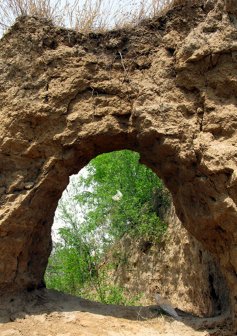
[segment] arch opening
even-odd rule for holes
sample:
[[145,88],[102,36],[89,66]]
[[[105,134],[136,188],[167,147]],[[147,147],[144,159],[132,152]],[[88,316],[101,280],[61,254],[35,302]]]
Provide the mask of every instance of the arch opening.
[[129,150],[120,150],[96,156],[78,175],[71,176],[70,182],[61,199],[57,209],[53,229],[61,226],[60,233],[56,238],[46,273],[46,279],[47,287],[103,303],[128,305],[135,304],[154,304],[156,291],[170,299],[180,312],[184,311],[201,316],[213,316],[221,314],[227,307],[227,294],[225,290],[224,280],[214,259],[182,226],[175,212],[171,196],[161,180],[147,167],[139,163],[139,153]]
[[[166,230],[166,224],[163,218],[169,206],[170,198],[161,181],[152,171],[139,163],[139,154],[128,150],[123,150],[97,156],[79,175],[71,177],[71,181],[60,201],[56,213],[56,226],[64,223],[65,227],[59,229],[61,241],[55,244],[46,277],[50,287],[56,287],[72,294],[79,294],[90,297],[90,292],[101,301],[107,303],[116,299],[121,301],[113,303],[122,303],[128,301],[123,294],[124,284],[114,284],[112,279],[116,279],[116,270],[125,259],[128,251],[120,251],[118,247],[119,243],[128,239],[134,240],[143,237],[143,243],[157,244],[162,238]],[[62,253],[61,263],[69,262],[71,270],[71,278],[66,264],[63,270],[58,263]],[[138,297],[140,293],[135,293],[134,297]],[[53,277],[58,271],[60,275]],[[112,280],[107,281],[110,275]]]

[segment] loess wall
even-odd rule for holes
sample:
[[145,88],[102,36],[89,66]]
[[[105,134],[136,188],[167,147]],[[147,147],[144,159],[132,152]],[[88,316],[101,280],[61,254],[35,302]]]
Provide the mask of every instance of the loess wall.
[[168,229],[163,239],[159,242],[153,242],[142,237],[139,239],[132,238],[126,235],[117,243],[113,247],[110,252],[106,257],[104,264],[111,263],[114,267],[110,274],[111,282],[115,283],[124,288],[134,295],[141,295],[141,299],[144,304],[155,304],[155,294],[159,293],[164,297],[170,300],[173,306],[181,310],[200,316],[216,316],[227,310],[229,305],[228,298],[228,293],[225,281],[214,258],[203,247],[196,239],[187,232],[176,215],[173,205],[166,215],[165,221],[168,225]]
[[183,225],[205,248],[216,256],[227,282],[231,297],[232,315],[237,317],[237,173],[236,165],[237,87],[237,19],[236,0],[204,0],[199,2],[185,1],[170,10],[164,16],[143,22],[136,27],[99,34],[92,33],[86,36],[70,30],[61,29],[42,19],[21,17],[0,41],[0,207],[0,292],[30,289],[43,286],[43,277],[51,247],[50,230],[58,200],[67,184],[69,175],[76,172],[88,163],[90,159],[103,152],[126,148],[138,151],[144,163],[151,168],[161,177],[172,194],[177,214]]

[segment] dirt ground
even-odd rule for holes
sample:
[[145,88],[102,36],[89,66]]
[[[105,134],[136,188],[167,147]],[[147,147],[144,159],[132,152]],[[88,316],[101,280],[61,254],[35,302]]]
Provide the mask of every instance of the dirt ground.
[[111,305],[105,305],[64,294],[53,290],[40,290],[15,296],[1,298],[0,305],[0,336],[88,336],[92,335],[107,336],[128,336],[132,335],[141,336],[151,336],[155,335],[168,336],[213,336],[232,335],[226,331],[228,321],[227,316],[221,316],[214,318],[197,318],[180,311],[178,312],[181,316],[181,321],[176,321],[170,317],[163,315],[158,306],[134,307],[127,307]]

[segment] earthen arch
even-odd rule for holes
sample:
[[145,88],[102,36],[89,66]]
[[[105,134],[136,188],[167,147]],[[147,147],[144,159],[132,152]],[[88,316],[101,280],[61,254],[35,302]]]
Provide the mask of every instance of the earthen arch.
[[162,178],[172,194],[177,213],[184,226],[218,258],[232,295],[232,311],[236,311],[237,281],[237,244],[236,227],[237,223],[236,120],[236,44],[235,7],[234,2],[221,0],[216,2],[208,1],[180,5],[170,10],[165,16],[148,21],[128,30],[113,31],[103,34],[91,34],[87,36],[68,30],[58,28],[43,20],[25,17],[20,19],[0,41],[0,97],[1,101],[0,180],[1,207],[0,214],[0,291],[40,287],[50,250],[50,228],[57,202],[67,183],[69,175],[78,170],[97,154],[108,151],[126,148],[138,151],[143,161]]

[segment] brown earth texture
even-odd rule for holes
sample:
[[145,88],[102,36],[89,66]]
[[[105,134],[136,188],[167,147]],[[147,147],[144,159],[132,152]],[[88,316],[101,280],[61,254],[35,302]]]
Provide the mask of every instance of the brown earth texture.
[[110,280],[112,285],[116,284],[123,288],[131,295],[139,297],[139,302],[145,305],[154,304],[154,300],[156,293],[169,300],[171,305],[181,310],[197,316],[208,317],[220,315],[228,310],[229,303],[225,280],[214,257],[183,227],[175,212],[172,204],[164,216],[164,220],[168,227],[167,231],[160,241],[152,241],[146,237],[133,238],[128,235],[125,235],[111,247],[104,260],[101,264],[101,267],[108,267],[108,263],[114,266],[110,271]]
[[[237,147],[237,5],[236,0],[212,0],[180,1],[162,16],[142,22],[135,27],[85,35],[72,31],[53,26],[49,21],[32,17],[21,17],[0,41],[0,278],[1,314],[8,322],[0,325],[2,335],[41,335],[45,329],[44,335],[83,334],[83,320],[87,328],[86,334],[114,335],[123,333],[123,322],[126,335],[139,333],[156,335],[161,324],[166,328],[166,319],[129,320],[102,313],[113,308],[96,306],[95,310],[81,311],[81,301],[43,290],[39,296],[37,291],[44,286],[44,274],[51,248],[51,227],[57,203],[68,182],[70,175],[77,172],[100,153],[127,148],[140,152],[142,162],[154,170],[171,192],[176,212],[182,224],[215,259],[223,277],[223,286],[227,290],[229,298],[227,308],[220,313],[230,318],[230,323],[222,322],[231,329],[230,335],[237,335]],[[186,326],[179,322],[172,322],[167,335],[175,328],[174,335],[185,335]],[[66,318],[76,319],[68,324],[79,331],[65,330]],[[67,315],[67,304],[73,312]],[[120,315],[125,308],[117,308]],[[35,303],[37,309],[29,307]],[[15,318],[17,309],[20,316]]]
[[172,318],[167,316],[155,305],[143,307],[126,307],[100,304],[71,296],[51,290],[37,290],[33,293],[19,295],[18,297],[3,299],[0,305],[1,320],[0,327],[0,336],[79,336],[95,335],[112,336],[153,336],[157,335],[166,336],[220,336],[224,335],[229,336],[229,323],[228,316],[224,315],[216,318],[199,318],[183,313],[180,321],[176,321]]

